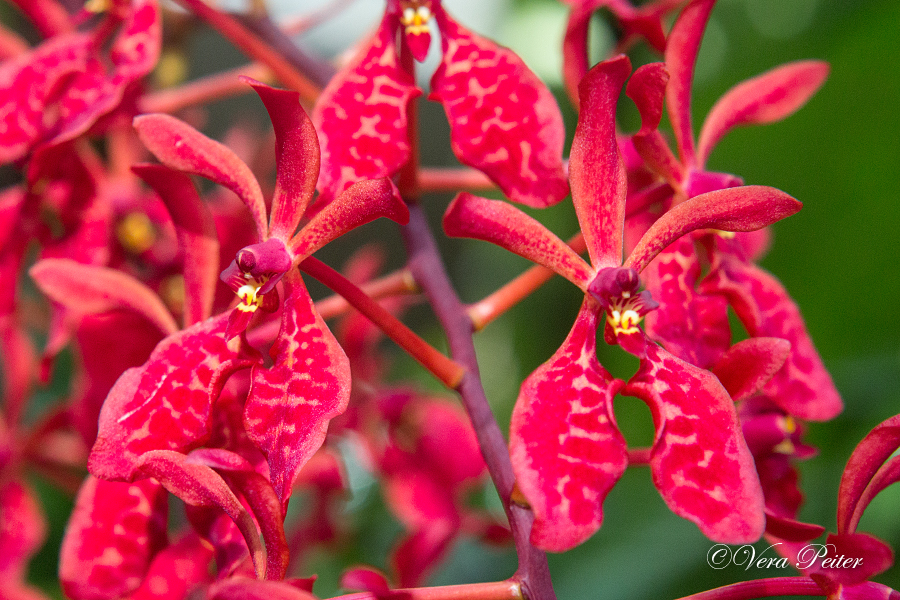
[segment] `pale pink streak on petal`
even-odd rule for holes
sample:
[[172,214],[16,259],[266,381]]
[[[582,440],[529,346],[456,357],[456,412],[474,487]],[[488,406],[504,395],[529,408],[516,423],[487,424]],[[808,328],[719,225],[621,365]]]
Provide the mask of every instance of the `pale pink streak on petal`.
[[753,458],[744,440],[733,401],[714,375],[678,359],[655,344],[649,343],[637,374],[629,381],[624,393],[642,398],[650,407],[657,433],[651,452],[651,469],[655,485],[672,511],[696,524],[707,537],[719,543],[741,544],[754,542],[760,538],[765,526],[763,495]]
[[313,124],[300,104],[298,92],[278,89],[244,78],[255,90],[265,105],[273,125],[276,137],[277,176],[269,224],[270,236],[290,240],[314,193],[320,167],[319,152],[319,142]]
[[435,15],[440,25],[444,58],[432,78],[430,99],[441,102],[446,111],[451,130],[451,147],[460,161],[483,172],[496,183],[511,200],[535,207],[546,207],[557,203],[569,193],[562,161],[565,130],[560,111],[551,92],[513,52],[467,30],[451,19],[439,6],[435,5]]
[[421,94],[412,78],[400,66],[395,41],[397,26],[396,17],[387,15],[369,45],[362,50],[351,64],[334,77],[318,99],[311,117],[319,134],[322,170],[319,175],[318,188],[320,196],[316,204],[329,202],[355,182],[395,175],[410,157],[410,146],[407,137],[407,104]]
[[202,176],[235,192],[249,209],[256,225],[259,239],[265,239],[267,235],[266,207],[261,189],[249,167],[230,149],[218,142],[207,137],[186,123],[172,116],[161,114],[140,115],[134,119],[134,126],[141,140],[162,163],[176,170]]
[[694,0],[682,12],[675,23],[667,39],[665,61],[670,77],[666,92],[666,103],[674,132],[682,164],[689,166],[696,166],[691,111],[691,89],[695,64],[701,41],[710,14],[716,0]]
[[698,229],[712,228],[730,232],[751,231],[764,227],[799,211],[802,206],[800,202],[780,190],[763,186],[740,186],[701,194],[677,205],[668,211],[652,225],[640,240],[625,262],[625,266],[629,266],[640,272],[657,254],[674,241],[685,234]]
[[627,465],[626,444],[616,426],[612,411],[612,399],[623,383],[612,378],[598,363],[595,355],[599,307],[592,299],[587,298],[568,337],[556,354],[524,381],[513,413],[510,432],[510,451],[518,486],[536,514],[530,541],[539,548],[558,552],[570,549],[586,540],[600,527],[603,515],[602,504],[606,495],[623,473]]
[[593,276],[593,269],[564,242],[540,223],[517,208],[505,202],[483,198],[464,192],[457,196],[448,208],[443,221],[445,233],[451,237],[465,237],[490,242],[548,268],[568,279],[585,291]]
[[699,135],[697,163],[703,165],[717,142],[734,127],[756,124],[767,124],[786,118],[801,108],[823,84],[828,75],[829,65],[821,61],[808,60],[785,64],[735,86],[719,99],[708,114]]
[[37,263],[28,271],[40,290],[52,300],[82,314],[102,313],[117,309],[123,309],[133,311],[145,317],[164,334],[172,334],[178,330],[177,324],[157,294],[132,276],[110,268],[82,264],[67,258],[46,258]]
[[596,65],[580,84],[581,110],[570,155],[569,170],[573,201],[593,266],[597,269],[621,266],[622,246],[627,186],[626,170],[617,144],[615,118],[617,101],[623,85],[631,72],[630,60],[622,55]]

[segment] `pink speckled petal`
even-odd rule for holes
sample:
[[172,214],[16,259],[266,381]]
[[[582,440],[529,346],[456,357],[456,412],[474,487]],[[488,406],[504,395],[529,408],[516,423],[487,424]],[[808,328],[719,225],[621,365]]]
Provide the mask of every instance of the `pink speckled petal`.
[[513,52],[467,30],[454,21],[436,4],[433,8],[440,27],[444,58],[432,78],[430,99],[442,102],[451,127],[451,147],[461,162],[486,173],[512,201],[536,207],[546,207],[557,203],[569,193],[562,161],[565,130],[560,111],[550,91]]
[[581,110],[571,150],[569,168],[573,202],[593,266],[597,269],[621,266],[622,248],[627,182],[625,167],[617,145],[615,117],[617,101],[623,85],[631,72],[630,60],[623,55],[597,64],[580,84]]
[[261,189],[250,168],[227,147],[207,137],[186,123],[172,116],[161,114],[140,115],[134,119],[134,126],[141,140],[154,155],[166,166],[183,172],[202,176],[235,192],[249,209],[256,225],[259,240],[267,238],[267,225],[266,208]]
[[301,106],[298,92],[278,89],[245,78],[244,81],[252,86],[265,105],[275,130],[277,171],[276,187],[273,196],[269,227],[270,235],[287,241],[293,236],[298,224],[314,194],[320,166],[319,153],[319,142],[313,124]]
[[711,369],[736,403],[746,399],[760,390],[783,365],[790,355],[791,347],[789,342],[783,339],[767,337],[755,337],[740,342],[731,347],[716,363]]
[[93,314],[106,312],[116,309],[126,309],[142,315],[159,328],[163,334],[172,334],[178,330],[177,324],[159,297],[145,285],[130,275],[110,268],[82,264],[67,258],[46,258],[35,264],[29,272],[37,285],[51,300],[82,314]]
[[311,118],[319,135],[322,168],[318,182],[320,196],[316,204],[327,203],[357,181],[392,176],[406,163],[410,155],[410,146],[407,137],[407,104],[421,94],[413,80],[400,66],[395,44],[396,18],[387,14],[370,43],[351,64],[334,77],[318,99]]
[[756,230],[796,213],[802,208],[802,204],[787,194],[776,189],[764,186],[740,186],[701,194],[677,205],[655,221],[640,240],[625,262],[625,266],[629,266],[640,272],[661,251],[678,238],[697,229],[711,228],[731,232]]
[[88,475],[79,492],[63,540],[60,558],[60,580],[66,595],[75,600],[99,600],[123,597],[139,587],[155,554],[167,544],[166,526],[168,518],[168,494],[159,484],[151,480],[129,483],[106,481]]
[[792,350],[785,364],[762,390],[779,406],[790,414],[805,420],[820,421],[828,420],[840,413],[843,407],[841,399],[807,331],[799,309],[782,285],[775,277],[756,266],[730,257],[724,257],[718,267],[713,269],[700,288],[707,293],[720,293],[726,296],[750,335],[754,337],[772,337],[784,339],[790,342]]
[[491,242],[536,263],[551,269],[585,290],[593,277],[593,269],[565,243],[540,223],[517,208],[505,202],[483,198],[464,192],[457,196],[448,208],[443,220],[443,226],[446,234],[451,237],[465,237]]
[[329,421],[346,409],[350,392],[350,375],[349,362],[332,334],[316,311],[299,274],[294,270],[285,276],[285,297],[280,334],[270,352],[275,364],[270,368],[254,369],[252,386],[244,409],[244,422],[248,435],[267,457],[274,488],[285,508],[299,471],[323,443]]
[[670,75],[670,80],[666,90],[666,102],[682,165],[695,166],[695,153],[691,114],[691,89],[696,59],[707,22],[716,0],[693,0],[681,13],[675,23],[667,39],[665,54],[665,63]]
[[169,336],[160,343],[145,364],[124,372],[110,392],[100,414],[98,437],[89,457],[89,470],[94,475],[106,479],[131,480],[137,475],[135,468],[140,456],[150,450],[169,450],[186,451],[198,446],[208,437],[211,405],[214,400],[210,392],[218,369],[238,355],[225,343],[224,334],[228,317],[226,313]]
[[714,375],[678,359],[655,344],[649,343],[637,374],[627,384],[624,393],[642,398],[651,409],[657,433],[651,452],[650,464],[655,485],[672,511],[698,525],[702,532],[713,541],[730,544],[753,543],[761,537],[765,526],[763,494],[751,454],[743,437],[733,401]]
[[185,284],[184,323],[187,328],[209,317],[211,313],[218,279],[220,246],[218,240],[213,217],[208,207],[201,199],[190,178],[186,175],[162,165],[133,165],[132,170],[154,189],[166,206],[173,222],[184,257],[183,270]]
[[627,467],[626,443],[616,426],[612,411],[612,399],[623,383],[611,377],[597,362],[595,353],[599,306],[589,297],[583,305],[571,332],[556,354],[524,381],[513,413],[510,432],[510,451],[518,486],[536,514],[530,541],[539,548],[557,552],[568,550],[585,541],[600,527],[603,515],[601,503]]
[[195,533],[191,532],[177,542],[162,550],[155,556],[141,587],[132,593],[129,600],[184,600],[194,588],[210,581],[209,571],[210,565],[213,558],[213,550],[208,541],[201,538]]
[[821,61],[808,60],[795,62],[780,66],[765,73],[736,85],[718,100],[709,113],[702,127],[698,143],[697,158],[698,164],[704,164],[711,150],[721,138],[733,128],[746,125],[771,123],[786,118],[801,108],[823,84],[829,72],[829,65]]

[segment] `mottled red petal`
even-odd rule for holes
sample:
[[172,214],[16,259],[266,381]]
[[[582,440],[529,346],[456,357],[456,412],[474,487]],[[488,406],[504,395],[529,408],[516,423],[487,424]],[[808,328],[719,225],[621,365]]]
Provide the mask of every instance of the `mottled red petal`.
[[346,409],[350,392],[350,375],[349,362],[336,340],[317,313],[296,269],[284,277],[286,293],[279,336],[270,352],[275,364],[269,369],[258,368],[254,370],[252,387],[245,406],[244,420],[247,433],[267,457],[274,487],[285,508],[300,469],[320,447],[324,440],[329,421]]
[[625,266],[629,266],[640,272],[658,253],[675,240],[685,234],[698,229],[711,228],[726,231],[751,231],[759,229],[795,213],[803,206],[800,202],[780,190],[764,186],[742,186],[714,191],[699,195],[677,205],[668,211],[653,224],[643,236],[625,262]]
[[421,94],[411,77],[400,67],[395,42],[397,18],[387,15],[370,43],[351,64],[334,77],[319,98],[311,117],[319,134],[322,167],[318,183],[320,195],[318,203],[327,203],[356,181],[392,176],[408,161],[411,147],[407,138],[407,106],[410,100]]
[[166,525],[168,517],[168,493],[157,483],[149,479],[134,483],[111,482],[88,476],[78,494],[62,545],[60,560],[60,581],[67,596],[76,600],[102,600],[125,596],[140,586],[153,557],[166,543]]
[[581,110],[571,150],[569,168],[573,202],[593,266],[597,269],[620,266],[622,259],[622,244],[627,181],[625,167],[617,145],[615,116],[617,101],[623,85],[631,72],[630,60],[623,55],[603,62],[594,67],[580,84]]
[[680,184],[684,178],[684,169],[669,147],[668,142],[657,129],[661,120],[665,91],[669,78],[664,63],[650,63],[637,69],[630,79],[626,87],[626,93],[635,103],[641,115],[641,129],[631,138],[634,146],[649,168],[673,184]]
[[511,200],[535,207],[546,207],[561,201],[568,193],[562,158],[565,130],[560,111],[550,91],[513,52],[467,30],[451,19],[437,3],[433,8],[440,27],[443,52],[442,62],[432,78],[430,99],[442,102],[451,127],[451,146],[460,161],[483,172],[496,183]]
[[593,269],[572,249],[543,225],[517,208],[505,202],[478,197],[464,192],[456,197],[447,209],[443,221],[444,232],[451,237],[463,237],[477,239],[493,243],[558,273],[584,290],[593,278]]
[[140,115],[134,119],[134,126],[141,140],[162,163],[176,170],[202,176],[235,192],[249,209],[256,225],[259,239],[267,238],[267,224],[266,209],[262,192],[250,168],[231,150],[218,142],[207,137],[186,123],[172,116],[161,114]]
[[553,357],[527,378],[523,384],[512,417],[510,433],[510,451],[518,486],[536,514],[530,540],[536,546],[549,551],[562,552],[582,543],[600,527],[603,515],[602,501],[627,467],[626,443],[616,426],[612,411],[612,399],[623,383],[612,378],[596,361],[596,335],[599,308],[593,300],[587,298],[567,339]]
[[766,337],[755,337],[740,342],[731,347],[715,364],[711,370],[727,390],[734,401],[738,402],[747,398],[759,391],[783,365],[790,355],[791,349],[790,343],[783,339]]
[[624,393],[639,397],[647,403],[653,415],[657,436],[652,448],[650,464],[655,485],[672,511],[698,525],[702,532],[713,541],[731,544],[751,543],[761,538],[765,525],[763,494],[751,454],[744,440],[733,402],[714,375],[679,359],[652,343],[647,345],[638,373],[629,381]]
[[47,529],[46,519],[39,503],[33,492],[20,481],[10,480],[0,485],[0,582],[24,581],[29,561],[45,540]]
[[771,123],[786,118],[802,107],[823,84],[829,72],[829,66],[826,62],[809,60],[785,64],[735,86],[719,99],[708,114],[699,136],[697,155],[698,164],[704,164],[710,152],[719,140],[734,127],[746,125]]
[[210,563],[213,557],[213,550],[208,542],[191,532],[174,544],[160,551],[154,558],[140,587],[132,593],[129,600],[184,600],[194,588],[205,583],[210,579],[209,574]]
[[242,577],[232,577],[211,585],[206,596],[207,600],[316,600],[315,596],[308,592],[297,587],[286,581],[259,581]]

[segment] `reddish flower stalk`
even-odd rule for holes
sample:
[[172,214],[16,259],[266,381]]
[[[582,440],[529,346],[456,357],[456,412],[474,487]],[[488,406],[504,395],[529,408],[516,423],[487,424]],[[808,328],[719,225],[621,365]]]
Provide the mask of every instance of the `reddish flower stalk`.
[[252,63],[240,67],[195,80],[178,87],[163,90],[143,96],[139,102],[139,108],[141,113],[175,113],[185,108],[223,99],[227,97],[246,94],[252,90],[239,77],[248,77],[266,83],[273,83],[273,73],[270,68],[260,63]]
[[506,581],[420,588],[415,588],[388,590],[376,593],[372,592],[362,592],[344,595],[333,598],[332,600],[522,600],[526,598],[537,598],[531,595],[525,596],[519,583],[513,580]]
[[480,171],[469,168],[453,168],[421,167],[418,173],[417,187],[420,192],[456,192],[462,189],[474,191],[484,191],[496,189],[496,185],[485,175]]
[[[362,284],[359,289],[372,300],[400,295],[418,293],[418,288],[409,270],[404,268],[396,271],[378,279]],[[323,319],[333,318],[344,314],[353,307],[341,294],[334,294],[315,303],[316,309]]]

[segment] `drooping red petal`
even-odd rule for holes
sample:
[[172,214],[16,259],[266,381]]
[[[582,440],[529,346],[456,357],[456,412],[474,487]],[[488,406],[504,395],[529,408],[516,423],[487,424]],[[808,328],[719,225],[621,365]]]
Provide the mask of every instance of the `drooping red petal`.
[[[826,539],[825,555],[817,545],[811,545],[811,551],[801,551],[797,558],[805,574],[821,576],[836,584],[848,586],[857,585],[890,568],[893,563],[893,552],[886,543],[873,536],[862,533],[845,533],[841,534],[829,534]],[[820,557],[814,557],[818,552]]]
[[104,267],[82,264],[67,258],[46,258],[35,264],[29,272],[42,292],[54,301],[81,314],[96,314],[118,309],[130,310],[144,316],[164,334],[172,334],[178,330],[177,324],[159,297],[145,285],[133,277],[117,270]]
[[89,470],[96,476],[106,479],[131,480],[136,476],[135,468],[140,456],[150,450],[174,450],[183,452],[199,445],[209,434],[210,411],[213,400],[210,389],[217,371],[225,362],[237,357],[237,353],[225,343],[224,334],[228,317],[226,313],[167,337],[158,345],[146,363],[139,367],[127,370],[112,388],[100,414],[98,437],[89,458]]
[[790,343],[784,339],[765,337],[755,337],[740,342],[731,347],[715,364],[711,370],[727,390],[734,401],[738,402],[747,398],[761,389],[783,365],[790,355],[791,347]]
[[220,248],[212,215],[208,207],[201,199],[189,176],[162,165],[133,165],[132,170],[154,189],[166,206],[175,226],[180,245],[184,255],[183,270],[185,284],[184,323],[187,328],[209,317],[212,310],[219,269],[219,252]]
[[567,24],[563,42],[563,77],[566,89],[573,106],[577,109],[579,105],[578,85],[589,70],[588,43],[589,25],[594,11],[606,0],[591,0],[582,2],[573,3]]
[[174,544],[160,551],[155,557],[141,586],[131,594],[130,600],[184,600],[195,587],[210,581],[209,573],[210,563],[213,557],[213,550],[208,542],[194,533],[190,533]]
[[585,290],[593,277],[593,269],[565,243],[540,223],[517,208],[505,202],[483,198],[463,192],[456,197],[447,209],[443,221],[444,232],[451,237],[463,237],[477,239],[493,243],[543,266],[551,269]]
[[531,535],[532,544],[542,549],[559,552],[567,550],[583,542],[600,527],[603,515],[602,501],[627,467],[626,443],[616,426],[612,411],[612,399],[623,383],[612,378],[597,362],[595,353],[599,306],[592,299],[587,298],[567,339],[554,356],[526,379],[522,386],[512,417],[510,433],[510,451],[518,486],[536,515]]
[[100,600],[123,597],[139,587],[147,572],[154,555],[167,544],[166,525],[168,517],[168,494],[159,484],[151,480],[129,483],[106,481],[88,475],[79,493],[63,539],[60,560],[60,581],[67,596],[76,600]]
[[625,167],[617,145],[615,117],[617,101],[623,85],[632,71],[628,57],[622,55],[595,65],[580,84],[581,110],[571,150],[569,168],[573,202],[593,266],[597,269],[620,266],[622,259],[622,244],[627,181]]
[[400,67],[395,41],[397,23],[395,17],[386,15],[373,39],[351,64],[334,77],[319,98],[312,115],[312,120],[319,135],[322,168],[318,183],[320,195],[318,203],[326,204],[356,181],[392,176],[408,161],[411,147],[407,138],[407,104],[421,93],[410,76]]
[[634,146],[649,168],[672,184],[680,184],[684,178],[684,169],[669,147],[668,143],[661,133],[657,130],[661,119],[665,92],[669,77],[663,63],[650,63],[637,69],[630,79],[626,87],[626,93],[635,103],[641,115],[641,129],[631,138]]
[[291,247],[295,262],[307,257],[329,242],[355,228],[370,222],[380,217],[385,217],[403,225],[409,222],[409,211],[405,204],[401,201],[394,185],[388,178],[356,182],[345,190],[334,200],[323,207],[291,241]]
[[299,274],[294,270],[284,277],[286,293],[279,336],[270,352],[275,363],[270,369],[256,368],[253,374],[253,383],[245,406],[244,417],[245,427],[250,438],[267,456],[273,485],[285,508],[299,471],[323,443],[329,421],[346,409],[350,392],[350,377],[349,362],[332,334],[316,311]]
[[704,164],[710,152],[719,140],[734,127],[746,125],[771,123],[786,118],[802,107],[821,86],[828,76],[829,68],[827,62],[808,60],[785,64],[735,86],[719,99],[708,114],[699,136],[697,155],[698,164]]
[[716,0],[693,0],[680,14],[667,38],[665,54],[665,63],[670,75],[670,80],[666,90],[666,103],[682,164],[694,166],[696,165],[691,113],[691,88],[696,60],[703,34],[711,12]]
[[565,130],[560,111],[550,91],[513,52],[467,30],[450,18],[436,3],[433,8],[440,27],[443,52],[442,62],[432,78],[430,99],[438,101],[444,106],[451,128],[451,147],[461,162],[483,172],[496,183],[511,200],[535,207],[546,207],[561,201],[569,193],[562,158]]
[[202,176],[235,192],[247,206],[254,220],[260,240],[267,238],[267,226],[266,209],[262,192],[250,168],[230,149],[218,142],[207,137],[179,119],[165,114],[140,115],[134,119],[134,126],[142,142],[166,166],[183,172]]
[[707,537],[716,542],[732,544],[752,543],[761,537],[765,526],[763,494],[751,454],[744,440],[733,402],[715,376],[675,357],[656,345],[649,343],[637,374],[627,384],[624,393],[642,398],[651,409],[657,433],[651,452],[650,464],[655,485],[672,511],[696,524]]
[[700,286],[705,293],[720,293],[726,296],[750,335],[754,337],[773,337],[787,340],[791,345],[791,353],[784,365],[763,388],[765,394],[788,413],[805,420],[820,421],[829,420],[842,411],[842,401],[807,331],[798,307],[775,277],[756,266],[731,257],[725,257]]
[[784,540],[795,542],[804,542],[812,540],[820,536],[825,532],[825,528],[819,525],[806,523],[783,517],[779,517],[772,514],[767,511],[766,516],[766,534],[771,535]]
[[654,223],[643,236],[625,262],[625,266],[630,266],[639,272],[662,250],[675,240],[685,234],[698,229],[711,228],[726,231],[754,231],[800,211],[802,204],[791,196],[774,188],[763,186],[742,186],[714,191],[699,195],[677,205],[668,211]]
[[301,106],[298,92],[278,89],[245,78],[244,81],[252,86],[265,105],[273,125],[276,137],[277,176],[269,224],[270,235],[287,241],[293,236],[298,224],[314,194],[320,166],[319,153],[319,142],[311,120]]

